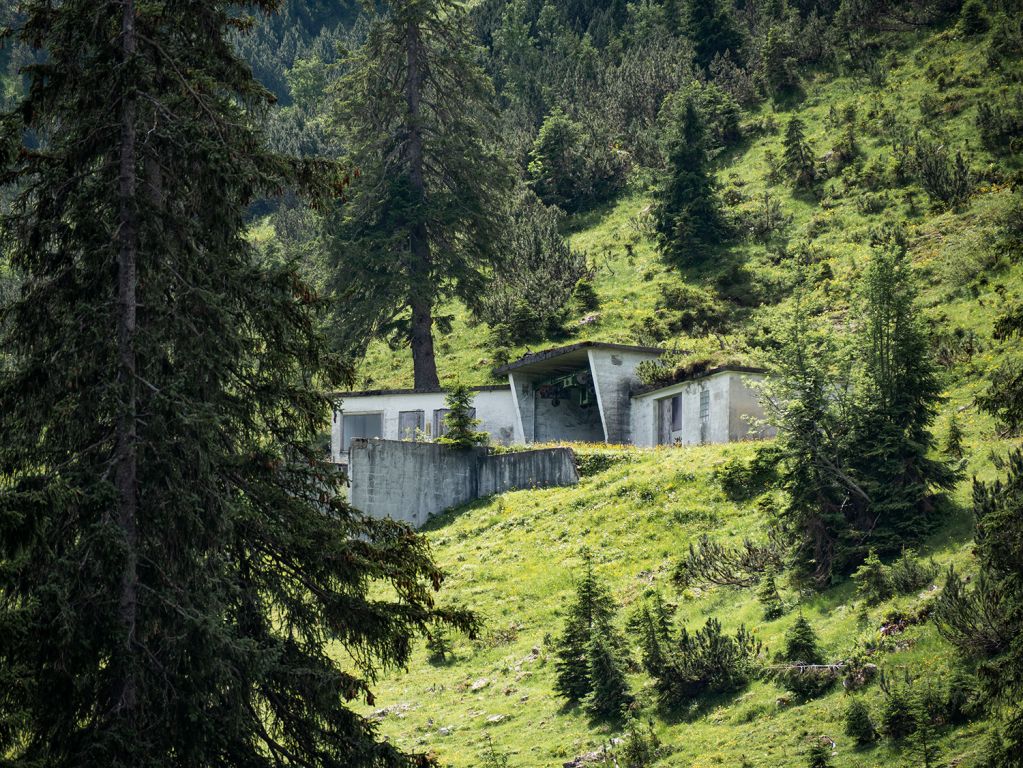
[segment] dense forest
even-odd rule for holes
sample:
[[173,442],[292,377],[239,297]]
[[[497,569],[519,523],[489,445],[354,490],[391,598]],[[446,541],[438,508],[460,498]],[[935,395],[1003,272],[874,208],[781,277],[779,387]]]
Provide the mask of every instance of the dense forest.
[[[1017,0],[478,0],[177,2],[20,0],[0,8],[2,207],[0,285],[0,764],[15,766],[712,766],[1023,766],[1023,351],[1023,8]],[[442,516],[421,533],[353,510],[323,447],[338,392],[384,386],[450,392],[450,446],[478,446],[469,385],[501,382],[494,370],[526,351],[585,339],[663,347],[667,353],[639,370],[645,385],[670,383],[723,363],[764,366],[773,374],[762,395],[778,438],[761,444],[656,449],[577,445],[578,488],[501,495]]]

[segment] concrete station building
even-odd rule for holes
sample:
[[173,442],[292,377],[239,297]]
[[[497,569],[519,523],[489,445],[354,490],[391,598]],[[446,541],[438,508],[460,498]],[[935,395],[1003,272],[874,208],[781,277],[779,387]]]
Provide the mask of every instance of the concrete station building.
[[[728,365],[703,371],[665,385],[645,388],[636,373],[640,364],[661,357],[663,349],[588,341],[530,354],[497,370],[508,377],[507,385],[480,387],[475,389],[475,414],[495,445],[576,442],[606,442],[643,446],[718,443],[772,436],[773,430],[756,424],[764,415],[755,386],[767,374],[761,369]],[[359,438],[431,441],[444,434],[445,392],[400,389],[339,393],[339,405],[332,419],[332,453],[334,461],[345,464],[351,440]]]

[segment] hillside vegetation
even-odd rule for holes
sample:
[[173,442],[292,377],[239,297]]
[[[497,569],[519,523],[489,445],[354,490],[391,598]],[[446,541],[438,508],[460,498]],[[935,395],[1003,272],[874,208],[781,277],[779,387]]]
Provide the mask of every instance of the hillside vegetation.
[[[623,725],[595,722],[580,708],[567,707],[554,692],[553,640],[559,635],[580,569],[582,548],[592,550],[598,576],[607,582],[620,609],[619,626],[654,592],[677,607],[676,622],[693,630],[715,616],[729,633],[745,623],[763,643],[766,662],[781,648],[785,632],[800,614],[810,620],[829,658],[836,661],[861,653],[896,680],[908,671],[931,684],[944,697],[955,655],[927,622],[883,638],[879,630],[898,616],[913,616],[934,598],[931,587],[869,607],[863,619],[852,582],[820,593],[798,593],[783,585],[780,592],[787,607],[783,617],[766,622],[754,591],[723,587],[675,592],[670,576],[682,553],[704,533],[729,544],[766,535],[761,501],[739,504],[728,501],[714,475],[730,458],[751,456],[752,444],[651,450],[582,448],[582,467],[604,468],[588,473],[578,487],[508,493],[437,518],[426,529],[438,563],[449,572],[445,588],[448,599],[477,607],[487,622],[479,641],[454,636],[450,659],[430,662],[426,648],[417,650],[409,670],[387,674],[376,687],[376,705],[366,710],[379,720],[381,731],[403,748],[434,752],[443,766],[479,766],[490,744],[514,766],[559,766],[623,737]],[[689,712],[665,712],[658,707],[649,676],[635,671],[630,674],[641,724],[650,721],[668,753],[655,766],[802,767],[810,739],[823,735],[835,741],[835,766],[923,766],[912,739],[861,749],[844,733],[844,712],[850,697],[839,684],[826,696],[801,704],[774,682],[759,679],[739,694],[711,699]],[[968,482],[961,484],[955,495],[960,512],[920,550],[943,570],[951,563],[972,573]],[[940,731],[937,742],[940,765],[977,765],[985,723],[978,721]],[[990,452],[1008,445],[969,443],[969,471],[991,480]],[[885,697],[876,681],[860,694],[878,719]],[[639,657],[636,636],[630,635],[631,655]]]

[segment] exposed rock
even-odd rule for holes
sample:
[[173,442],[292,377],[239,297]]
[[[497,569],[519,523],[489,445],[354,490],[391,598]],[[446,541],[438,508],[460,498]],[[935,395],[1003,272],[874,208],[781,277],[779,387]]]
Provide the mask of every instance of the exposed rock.
[[479,678],[473,682],[470,686],[470,690],[474,692],[479,691],[485,688],[490,685],[490,680],[486,678]]

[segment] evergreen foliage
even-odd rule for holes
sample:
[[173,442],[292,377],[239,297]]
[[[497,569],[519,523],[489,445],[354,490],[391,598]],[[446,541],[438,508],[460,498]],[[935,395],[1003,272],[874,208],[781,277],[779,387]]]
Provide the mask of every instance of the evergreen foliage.
[[447,412],[443,420],[447,431],[435,441],[439,443],[465,449],[486,444],[489,440],[488,433],[476,430],[481,422],[475,418],[473,404],[474,395],[472,389],[464,383],[457,383],[450,389],[445,398]]
[[987,32],[990,26],[990,21],[984,3],[980,0],[967,0],[963,4],[960,14],[960,24],[961,28],[966,35],[973,36],[979,35]]
[[715,58],[729,53],[739,54],[742,47],[742,37],[732,17],[729,4],[720,0],[690,0],[687,4],[686,31],[689,37],[694,43],[697,63],[703,67],[709,67]]
[[990,484],[975,481],[973,494],[979,574],[972,588],[967,588],[958,574],[952,568],[934,611],[934,618],[940,633],[966,657],[979,662],[979,676],[984,700],[1001,714],[1001,746],[994,749],[993,759],[1004,761],[1000,765],[1013,765],[1023,749],[1023,649],[1019,644],[1023,631],[1023,450],[1010,454],[1007,478]]
[[656,593],[652,598],[646,602],[629,625],[629,629],[639,635],[643,667],[651,675],[655,675],[664,665],[668,648],[671,642],[671,613],[660,594]]
[[[996,417],[1002,434],[1009,436],[1019,434],[1023,429],[1023,359],[1014,354],[1010,359],[997,369],[993,374],[987,390],[978,397],[978,404],[985,411]],[[1023,306],[1015,306],[1000,317],[995,325],[995,339],[1014,342],[1023,337]]]
[[862,314],[846,349],[815,325],[801,300],[782,331],[783,344],[776,358],[781,384],[766,403],[782,433],[781,448],[785,457],[783,483],[790,497],[781,519],[794,544],[797,570],[824,584],[836,573],[847,572],[863,560],[869,546],[881,554],[894,553],[923,536],[935,522],[942,491],[953,485],[957,477],[947,464],[929,456],[935,441],[930,430],[942,390],[916,306],[916,290],[903,240],[894,232],[877,237],[873,257],[857,293]]
[[501,261],[495,268],[486,291],[480,302],[479,318],[494,326],[499,342],[506,345],[516,344],[538,338],[543,339],[555,337],[563,332],[562,328],[569,304],[579,283],[588,273],[585,254],[570,248],[558,230],[563,216],[557,208],[545,206],[531,190],[521,190],[509,214]]
[[627,689],[618,688],[614,666],[620,673],[624,642],[614,628],[615,605],[610,594],[594,573],[592,559],[589,553],[584,554],[584,573],[577,584],[575,600],[570,608],[563,632],[557,643],[555,664],[556,672],[555,690],[571,702],[584,702],[595,692],[597,684],[592,676],[595,671],[602,675],[600,692],[595,694],[596,707],[614,707],[613,695],[627,693]]
[[[377,739],[375,725],[345,704],[354,698],[372,699],[369,685],[379,667],[406,664],[415,638],[438,620],[473,629],[471,615],[435,608],[432,593],[442,580],[423,539],[398,523],[365,519],[344,503],[338,473],[324,463],[316,440],[331,406],[322,388],[343,380],[316,332],[312,293],[290,264],[260,264],[245,240],[245,212],[257,196],[289,187],[326,194],[325,168],[272,154],[254,125],[271,100],[229,43],[230,29],[243,25],[237,4],[209,0],[157,3],[26,0],[20,6],[18,37],[38,54],[24,103],[2,117],[4,180],[17,196],[2,221],[5,245],[24,285],[5,313],[3,347],[11,357],[0,378],[0,753],[10,766],[281,766],[403,766],[414,760]],[[245,8],[268,12],[276,4],[256,1]],[[344,662],[327,652],[345,648]]]
[[817,179],[816,161],[811,148],[805,138],[805,125],[799,117],[794,116],[788,121],[784,142],[784,166],[798,189],[809,189],[816,183]]
[[587,649],[588,677],[591,690],[583,701],[585,708],[592,714],[601,718],[611,719],[620,717],[632,700],[622,663],[617,648],[610,644],[602,629],[594,634]]
[[359,356],[372,336],[383,335],[412,348],[415,389],[439,389],[433,342],[434,310],[443,300],[455,296],[474,309],[484,293],[487,272],[498,260],[510,174],[495,148],[496,136],[492,110],[493,86],[478,64],[465,9],[453,0],[395,0],[374,20],[365,44],[345,62],[349,72],[337,83],[335,110],[340,133],[349,149],[348,158],[357,171],[348,200],[331,226],[331,289],[338,345],[347,355]]
[[950,458],[955,459],[962,459],[964,456],[964,434],[958,418],[953,414],[949,421],[945,442],[942,449],[945,454]]
[[655,763],[662,755],[663,750],[661,742],[654,730],[651,722],[646,729],[641,728],[635,719],[630,719],[624,741],[617,756],[619,765],[623,768],[647,768]]
[[891,581],[889,569],[882,563],[875,550],[871,549],[863,563],[856,570],[852,575],[852,579],[857,586],[857,595],[868,604],[875,604],[883,601],[891,597],[894,591]]
[[756,661],[762,646],[745,627],[741,626],[734,637],[724,634],[718,620],[710,618],[702,628],[691,635],[683,626],[669,652],[665,665],[655,676],[655,686],[662,704],[671,708],[685,707],[704,695],[731,693],[741,690],[752,678],[756,670]]
[[831,757],[832,755],[832,747],[830,743],[823,738],[817,738],[812,741],[807,751],[807,764],[808,768],[829,768],[833,765]]
[[663,257],[671,265],[680,267],[698,262],[726,237],[727,230],[719,210],[708,165],[704,126],[693,97],[667,99],[658,120],[663,125],[666,166],[654,191],[654,225],[658,246]]
[[772,620],[781,617],[785,611],[785,607],[777,588],[775,569],[769,567],[760,583],[757,593],[758,600],[763,608],[763,615],[765,620]]
[[845,712],[845,733],[860,746],[868,745],[874,742],[877,737],[876,729],[871,718],[869,709],[861,697],[850,696]]
[[780,657],[784,664],[778,672],[778,679],[785,688],[803,699],[810,699],[827,691],[837,679],[837,671],[825,665],[825,658],[819,648],[816,634],[804,615],[800,614],[796,621],[785,634],[785,648]]

